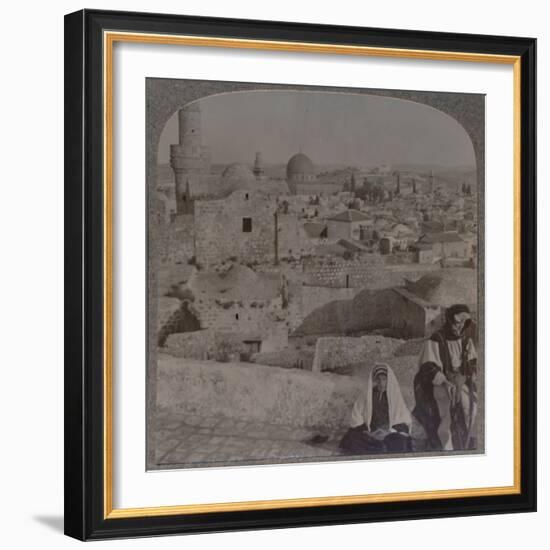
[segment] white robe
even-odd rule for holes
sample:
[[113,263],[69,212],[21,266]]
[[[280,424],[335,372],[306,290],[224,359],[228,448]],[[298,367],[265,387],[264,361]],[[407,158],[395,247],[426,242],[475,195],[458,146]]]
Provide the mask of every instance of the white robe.
[[[401,424],[406,424],[410,429],[412,422],[411,414],[403,399],[399,383],[391,367],[387,366],[387,385],[386,389],[388,401],[390,431],[394,425]],[[351,421],[350,423],[351,427],[357,427],[365,423],[369,432],[372,418],[373,375],[374,367],[369,374],[367,385],[366,392],[357,399],[352,410]]]

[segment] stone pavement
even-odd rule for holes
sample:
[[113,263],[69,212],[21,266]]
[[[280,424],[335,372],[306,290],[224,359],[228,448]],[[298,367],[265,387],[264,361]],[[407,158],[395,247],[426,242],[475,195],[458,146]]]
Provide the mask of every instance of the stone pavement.
[[[338,444],[345,430],[330,433],[308,428],[243,421],[221,417],[208,417],[192,415],[183,415],[179,417],[171,416],[158,417],[155,428],[156,462],[160,468],[190,467],[297,462],[313,459],[317,460],[339,456]],[[319,443],[314,443],[310,441],[315,435],[327,435],[329,440]]]

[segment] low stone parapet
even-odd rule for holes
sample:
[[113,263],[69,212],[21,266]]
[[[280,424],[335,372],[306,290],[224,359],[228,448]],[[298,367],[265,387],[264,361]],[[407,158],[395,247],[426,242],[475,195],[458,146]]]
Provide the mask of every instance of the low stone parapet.
[[268,422],[274,424],[335,429],[348,425],[352,407],[362,386],[354,378],[330,373],[313,373],[307,371],[244,363],[223,364],[211,361],[190,360],[160,354],[158,360],[157,404],[159,413],[180,415],[187,414],[228,417],[246,421]]

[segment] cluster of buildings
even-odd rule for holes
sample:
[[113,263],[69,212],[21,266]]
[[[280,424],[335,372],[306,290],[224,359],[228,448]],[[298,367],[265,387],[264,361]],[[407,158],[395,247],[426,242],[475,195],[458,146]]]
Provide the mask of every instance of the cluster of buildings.
[[[229,164],[221,173],[213,171],[210,153],[202,143],[200,105],[196,102],[179,111],[179,143],[171,146],[170,164],[174,174],[174,185],[161,188],[159,196],[164,208],[163,221],[178,238],[172,245],[175,253],[166,261],[183,261],[177,251],[186,250],[186,262],[194,268],[187,284],[195,299],[187,305],[195,314],[201,327],[245,334],[256,350],[271,351],[285,347],[292,332],[298,329],[307,316],[331,301],[351,298],[363,288],[401,287],[405,277],[416,277],[442,269],[475,267],[477,254],[477,202],[468,185],[459,182],[454,190],[438,185],[435,175],[393,170],[388,165],[365,171],[354,169],[340,171],[332,180],[330,171],[320,175],[311,159],[301,151],[292,156],[287,163],[285,177],[268,177],[261,152],[257,152],[250,166],[242,163]],[[402,308],[406,325],[407,311],[427,302],[404,287],[398,298],[414,304]],[[409,334],[425,330],[405,326],[404,331]],[[439,306],[429,301],[429,317]],[[418,317],[416,310],[411,321]]]

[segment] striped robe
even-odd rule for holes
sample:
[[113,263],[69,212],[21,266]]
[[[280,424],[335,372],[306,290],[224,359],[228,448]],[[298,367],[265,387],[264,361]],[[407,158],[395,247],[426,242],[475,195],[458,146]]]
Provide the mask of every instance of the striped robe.
[[[416,404],[413,414],[426,431],[429,450],[460,450],[476,448],[475,430],[475,421],[477,413],[477,389],[475,380],[477,356],[473,341],[468,332],[458,338],[445,328],[433,334],[425,343],[419,359],[419,370],[414,379],[414,391]],[[450,396],[443,382],[447,380],[456,386],[455,396]]]

